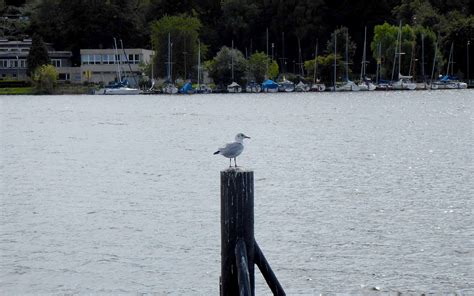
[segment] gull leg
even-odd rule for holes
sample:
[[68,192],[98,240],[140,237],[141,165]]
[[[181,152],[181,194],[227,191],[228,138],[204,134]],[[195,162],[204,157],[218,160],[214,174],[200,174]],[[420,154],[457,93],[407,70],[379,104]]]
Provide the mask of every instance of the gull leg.
[[234,158],[234,163],[236,168],[237,167],[236,160],[236,158]]
[[232,167],[231,162],[232,158],[229,158],[230,164],[229,163],[229,168]]

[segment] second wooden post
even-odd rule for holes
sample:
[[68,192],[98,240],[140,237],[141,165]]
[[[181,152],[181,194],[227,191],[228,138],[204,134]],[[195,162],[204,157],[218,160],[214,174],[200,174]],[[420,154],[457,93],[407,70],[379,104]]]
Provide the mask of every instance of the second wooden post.
[[[242,254],[247,257],[248,277],[250,283],[249,292],[250,296],[255,294],[254,260],[255,252],[254,227],[254,185],[253,172],[238,168],[230,168],[221,172],[221,275],[220,292],[221,296],[225,296],[240,295],[241,291],[238,284],[239,278],[247,278],[243,271],[237,267],[237,262],[236,253]],[[244,245],[246,252],[241,251]],[[236,251],[237,241],[239,246]],[[240,263],[242,258],[238,258]]]

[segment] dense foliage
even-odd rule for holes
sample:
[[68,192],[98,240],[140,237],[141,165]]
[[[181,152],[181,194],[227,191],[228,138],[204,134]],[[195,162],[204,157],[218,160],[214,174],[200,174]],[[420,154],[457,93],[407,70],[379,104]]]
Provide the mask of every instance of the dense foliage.
[[277,63],[275,60],[271,60],[271,58],[264,53],[260,52],[256,52],[249,57],[248,62],[248,72],[247,74],[248,80],[253,81],[260,83],[267,79],[276,79],[279,73],[279,68]]
[[[199,19],[193,17],[179,16],[166,16],[152,23],[151,30],[152,47],[155,51],[154,62],[154,66],[157,76],[162,77],[167,77],[171,75],[170,79],[173,80],[173,77],[180,77],[186,79],[196,77],[198,54],[198,47],[199,33],[201,26]],[[205,46],[201,46],[201,55],[205,50]],[[172,72],[168,74],[168,62]]]
[[27,59],[27,64],[28,66],[27,73],[30,77],[34,73],[37,68],[41,66],[50,64],[50,59],[48,54],[48,50],[45,44],[42,39],[40,35],[34,34],[32,40],[32,44]]
[[[200,24],[198,39],[208,46],[208,58],[212,57],[225,45],[229,46],[233,39],[236,48],[250,56],[257,51],[267,53],[266,28],[269,32],[269,43],[274,45],[272,56],[279,63],[281,72],[291,72],[298,60],[298,38],[301,42],[303,60],[314,60],[314,47],[318,38],[321,45],[330,41],[335,30],[344,27],[348,28],[350,39],[357,47],[350,46],[351,68],[356,73],[360,69],[364,36],[364,26],[368,27],[368,42],[373,50],[368,50],[369,64],[368,73],[375,73],[373,40],[376,26],[385,24],[397,28],[400,20],[407,31],[405,24],[411,27],[410,40],[406,39],[406,46],[411,46],[416,54],[416,58],[420,58],[421,29],[430,32],[425,45],[430,44],[431,48],[425,47],[433,52],[432,35],[437,39],[441,57],[446,60],[452,43],[454,42],[455,69],[461,76],[466,70],[467,42],[474,37],[474,0],[394,0],[360,1],[298,0],[291,1],[277,0],[108,0],[29,0],[17,2],[24,4],[14,7],[6,5],[4,0],[0,0],[0,11],[2,15],[11,15],[0,31],[0,37],[17,38],[36,32],[60,50],[72,50],[77,64],[79,60],[78,52],[79,48],[112,48],[113,37],[123,40],[126,47],[137,47],[152,48],[152,24],[166,16],[187,17],[196,18]],[[386,44],[382,46],[386,69],[390,69],[390,48]],[[176,62],[184,55],[175,48]],[[392,45],[393,33],[384,42]],[[327,52],[320,51],[322,55],[332,54],[329,47]],[[341,50],[345,42],[341,40]]]
[[58,78],[58,73],[56,69],[53,65],[42,65],[35,70],[32,76],[34,84],[35,89],[38,94],[53,94],[55,89]]
[[246,75],[247,65],[247,61],[244,56],[239,50],[230,48],[225,46],[221,48],[221,49],[212,60],[208,61],[205,66],[209,72],[209,76],[213,79],[215,83],[221,87],[225,87],[233,82],[236,82],[242,85],[244,81]]

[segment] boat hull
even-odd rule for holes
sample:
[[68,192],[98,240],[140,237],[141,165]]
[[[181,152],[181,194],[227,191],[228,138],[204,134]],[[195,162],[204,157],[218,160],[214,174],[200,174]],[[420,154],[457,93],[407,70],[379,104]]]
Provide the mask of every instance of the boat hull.
[[326,90],[326,86],[323,84],[314,84],[312,85],[310,90],[313,91],[318,92],[322,92]]
[[104,95],[136,95],[140,94],[140,90],[138,89],[137,89],[125,87],[121,88],[105,88],[103,92]]

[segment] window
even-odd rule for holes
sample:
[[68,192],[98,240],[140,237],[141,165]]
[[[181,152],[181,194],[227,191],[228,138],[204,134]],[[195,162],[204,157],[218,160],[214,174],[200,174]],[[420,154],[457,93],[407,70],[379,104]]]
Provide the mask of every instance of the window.
[[114,59],[114,55],[110,54],[106,54],[108,55],[102,55],[102,60],[103,64],[114,64],[115,60]]
[[8,61],[6,60],[0,60],[0,68],[7,68],[8,66]]
[[129,54],[128,57],[128,62],[131,64],[139,64],[140,60],[140,55],[138,54]]
[[27,61],[25,59],[21,59],[23,60],[20,60],[20,68],[27,68]]
[[60,73],[58,79],[61,80],[66,81],[70,80],[70,76],[69,73]]
[[16,60],[9,60],[10,64],[9,67],[12,68],[17,68],[18,66],[18,61]]
[[61,59],[51,59],[51,64],[57,68],[61,67]]
[[88,65],[89,63],[89,55],[85,54],[86,55],[81,55],[81,61],[83,65]]
[[94,55],[94,64],[101,64],[101,55]]

